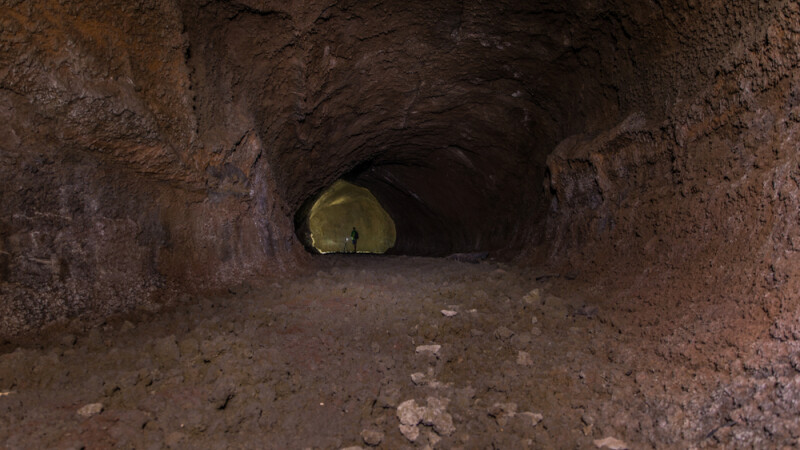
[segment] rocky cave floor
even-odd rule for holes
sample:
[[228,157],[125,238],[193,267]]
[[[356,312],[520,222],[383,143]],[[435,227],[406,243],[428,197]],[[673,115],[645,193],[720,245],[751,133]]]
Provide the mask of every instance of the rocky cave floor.
[[[597,285],[491,261],[469,264],[444,259],[339,255],[316,258],[312,273],[290,279],[257,281],[232,290],[228,295],[201,297],[165,309],[115,318],[83,331],[75,321],[33,341],[0,346],[0,442],[6,448],[345,448],[349,447],[408,448],[645,448],[775,447],[796,446],[800,428],[796,423],[800,386],[793,344],[763,337],[770,324],[732,308],[684,305],[681,310],[642,299],[630,302],[598,291]],[[750,325],[740,327],[723,310]]]

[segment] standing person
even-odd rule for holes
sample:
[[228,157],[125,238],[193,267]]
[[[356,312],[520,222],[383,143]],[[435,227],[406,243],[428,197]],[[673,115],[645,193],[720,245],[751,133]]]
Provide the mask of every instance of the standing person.
[[357,241],[359,237],[359,235],[355,227],[354,226],[352,230],[350,236],[353,243],[353,249],[354,247],[353,253],[357,253]]

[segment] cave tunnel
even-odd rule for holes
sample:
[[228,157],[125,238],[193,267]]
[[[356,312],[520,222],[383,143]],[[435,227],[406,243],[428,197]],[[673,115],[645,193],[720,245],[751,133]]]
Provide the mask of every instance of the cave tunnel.
[[396,240],[396,228],[393,220],[369,190],[339,179],[320,195],[309,200],[298,212],[295,217],[296,230],[303,245],[313,254],[346,253],[360,253],[383,254],[394,247]]
[[[12,448],[69,446],[339,448],[355,445],[383,448],[725,448],[795,446],[799,428],[800,244],[800,5],[790,0],[723,1],[539,0],[522,1],[182,0],[0,0],[0,412],[0,440]],[[348,211],[333,229],[330,250],[314,232],[313,207],[345,185],[354,190],[343,198],[373,197],[382,226],[356,222]],[[314,255],[346,249],[350,228],[359,227],[365,255]]]

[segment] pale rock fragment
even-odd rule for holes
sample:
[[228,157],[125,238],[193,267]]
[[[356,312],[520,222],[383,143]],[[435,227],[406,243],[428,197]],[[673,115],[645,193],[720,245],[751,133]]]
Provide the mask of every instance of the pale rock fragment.
[[517,407],[516,403],[510,402],[512,403],[495,403],[488,411],[489,415],[495,418],[496,422],[501,426],[506,426],[510,418],[512,418],[516,415]]
[[500,340],[507,340],[514,336],[514,332],[508,328],[503,326],[503,327],[498,328],[495,332],[495,337]]
[[411,376],[412,382],[416,385],[420,385],[425,383],[426,379],[426,377],[424,373],[418,372],[411,374]]
[[445,411],[450,399],[442,399],[435,397],[427,397],[427,406],[424,411],[422,421],[425,425],[429,425],[433,426],[435,431],[440,435],[447,436],[451,435],[455,431],[455,427],[453,424],[452,416]]
[[78,408],[77,414],[83,417],[87,418],[98,414],[103,411],[104,407],[102,403],[94,403],[85,405],[79,409]]
[[379,445],[382,441],[384,437],[384,433],[378,430],[370,429],[365,429],[361,431],[361,436],[365,444],[371,446],[375,446]]
[[413,398],[400,404],[397,409],[397,416],[401,424],[406,425],[416,425],[420,423],[425,412],[425,408],[419,406]]
[[522,417],[525,422],[531,426],[534,427],[540,423],[543,419],[543,415],[538,413],[528,412],[519,413],[519,416]]
[[627,444],[620,440],[613,437],[606,437],[606,438],[593,441],[594,445],[599,448],[607,448],[611,450],[623,450],[628,449]]
[[416,441],[420,434],[418,426],[414,425],[408,425],[400,424],[399,427],[401,434],[409,440],[409,441],[414,442]]
[[434,431],[441,436],[448,436],[455,432],[455,428],[452,416],[445,411],[450,401],[448,398],[427,397],[427,406],[423,407],[419,406],[414,399],[408,400],[402,403],[398,406],[397,415],[400,422],[400,431],[406,438],[413,442],[418,438],[420,433],[418,425],[421,423],[425,425],[433,427]]
[[441,313],[446,317],[453,317],[457,315],[458,314],[457,311],[451,310],[441,310]]
[[427,352],[431,353],[436,356],[439,356],[439,353],[441,349],[441,345],[437,345],[435,344],[433,345],[421,345],[416,347],[416,353],[422,353]]
[[540,290],[536,287],[523,297],[523,300],[528,304],[534,304],[540,301],[541,297]]
[[523,351],[519,351],[518,354],[517,360],[517,364],[528,367],[533,366],[534,363],[531,356],[528,352]]

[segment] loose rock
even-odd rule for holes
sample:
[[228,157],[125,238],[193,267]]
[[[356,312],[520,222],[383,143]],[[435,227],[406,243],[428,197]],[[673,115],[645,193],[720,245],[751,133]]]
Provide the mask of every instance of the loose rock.
[[400,431],[409,441],[414,442],[418,439],[420,433],[417,425],[408,425],[400,424],[399,427]]
[[499,327],[495,332],[495,337],[498,339],[503,340],[507,340],[514,336],[514,332],[508,328],[506,327]]
[[606,437],[606,438],[593,441],[594,445],[599,448],[607,448],[611,450],[623,450],[628,449],[627,444],[620,440],[613,437]]
[[439,435],[448,436],[456,430],[451,415],[445,411],[446,408],[449,403],[449,399],[443,399],[435,397],[428,397],[427,401],[428,405],[424,412],[422,422],[427,425],[432,425],[434,429]]
[[496,403],[488,410],[488,414],[493,417],[494,417],[499,426],[504,426],[508,424],[509,419],[514,417],[516,413],[518,407],[516,403],[511,402],[509,403]]
[[537,288],[532,290],[522,298],[527,304],[534,304],[540,301],[541,297],[540,290]]
[[401,424],[406,425],[416,425],[420,423],[424,414],[425,410],[417,404],[415,400],[411,399],[400,404],[397,409],[397,416]]
[[518,354],[517,360],[517,364],[528,367],[533,365],[534,363],[529,353],[524,351],[519,351]]
[[534,427],[540,423],[543,419],[543,415],[538,413],[528,412],[523,412],[518,415],[523,418],[530,426]]
[[101,403],[93,403],[85,405],[79,409],[78,408],[77,414],[83,417],[87,418],[98,414],[102,412],[105,406]]
[[427,352],[431,353],[436,356],[440,356],[439,355],[441,349],[441,345],[421,345],[416,347],[416,353],[422,353]]
[[365,443],[370,446],[375,446],[379,445],[382,441],[384,437],[384,433],[378,430],[370,429],[366,429],[361,432],[361,436],[364,442]]
[[412,382],[416,385],[420,385],[425,383],[426,379],[426,377],[424,373],[418,372],[411,374],[411,376]]

